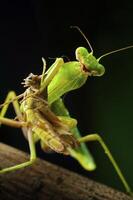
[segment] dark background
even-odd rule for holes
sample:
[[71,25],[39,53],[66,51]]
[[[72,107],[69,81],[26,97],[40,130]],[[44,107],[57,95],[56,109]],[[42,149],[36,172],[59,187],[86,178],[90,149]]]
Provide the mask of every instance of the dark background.
[[[41,56],[47,60],[47,66],[50,66],[53,61],[47,57],[55,58],[65,55],[71,60],[75,60],[75,49],[80,46],[84,46],[89,48],[85,40],[78,31],[68,28],[72,25],[78,25],[86,35],[90,42],[94,50],[94,55],[97,57],[107,52],[133,44],[133,13],[133,0],[121,1],[90,1],[72,2],[64,1],[60,2],[52,1],[42,1],[38,0],[30,1],[28,0],[24,1],[2,1],[0,7],[0,98],[2,103],[9,90],[14,90],[19,94],[24,91],[21,85],[22,79],[26,77],[30,72],[37,74],[41,74],[42,66]],[[133,62],[132,57],[133,53],[133,49],[113,54],[100,61],[106,67],[106,74],[102,77],[90,78],[84,87],[65,96],[65,100],[68,107],[73,116],[78,119],[80,131],[85,135],[90,133],[97,132],[101,135],[108,145],[119,164],[128,181],[133,189],[133,175],[132,171],[133,167],[132,155],[133,151],[133,96]],[[100,146],[96,143],[89,143],[88,145],[96,160],[97,164],[97,170],[92,173],[84,171],[72,158],[66,157],[56,154],[43,154],[38,145],[38,156],[57,164],[111,186],[123,190],[123,187],[120,182],[111,165]],[[23,137],[20,130],[18,131],[12,128],[2,126],[0,130],[1,134],[1,141],[17,147],[28,152],[27,144]],[[7,115],[13,118],[12,111],[12,107]]]

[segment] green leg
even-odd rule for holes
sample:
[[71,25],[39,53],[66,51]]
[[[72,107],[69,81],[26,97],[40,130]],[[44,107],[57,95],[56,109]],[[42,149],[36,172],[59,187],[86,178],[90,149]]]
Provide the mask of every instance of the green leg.
[[76,119],[65,116],[57,116],[61,121],[63,124],[67,125],[70,129],[74,128],[77,124],[77,120]]
[[[92,134],[85,136],[78,139],[78,140],[80,143],[85,142],[98,141],[104,150],[109,159],[116,171],[119,177],[125,188],[128,193],[131,193],[131,190],[126,180],[119,167],[112,155],[106,144],[105,144],[103,140],[100,136],[101,135],[95,134]],[[70,150],[72,154],[74,153],[73,150]]]
[[52,80],[59,70],[60,68],[64,63],[63,59],[61,58],[57,58],[56,60],[51,67],[47,70],[45,74],[43,74],[41,81],[41,87],[39,91],[39,93],[42,93]]
[[[0,123],[3,124],[10,126],[17,127],[15,128],[19,128],[21,127],[29,143],[30,153],[30,161],[26,162],[23,163],[15,166],[10,167],[0,170],[0,174],[7,172],[16,170],[30,165],[34,162],[36,158],[35,143],[34,143],[31,130],[26,128],[27,124],[27,123],[23,121],[23,117],[20,110],[18,101],[13,99],[15,99],[17,97],[14,91],[10,91],[7,96],[0,113]],[[9,119],[4,117],[8,109],[9,103],[10,105],[11,100],[14,100],[12,101],[15,112],[19,120],[20,121],[12,120],[14,119]]]
[[16,114],[18,117],[22,118],[22,115],[20,111],[18,100],[14,100],[12,99],[15,99],[17,96],[14,91],[10,91],[7,95],[7,96],[4,103],[0,113],[1,118],[2,117],[4,117],[6,113],[10,103],[11,103],[11,100],[13,100],[12,103]]
[[[10,123],[7,124],[6,121],[7,121],[5,117],[3,116],[5,116],[8,109],[10,103],[12,103],[16,114],[18,119],[21,121],[23,121],[23,116],[22,115],[20,109],[19,102],[18,102],[16,93],[14,91],[10,91],[7,95],[7,96],[4,103],[3,102],[3,106],[0,112],[0,120],[1,118],[0,122],[6,125],[10,125]],[[27,129],[28,128],[24,127],[24,122],[22,122],[23,125],[21,126],[21,122],[20,125],[20,126],[21,128],[22,126],[22,130],[24,135],[27,139]],[[13,124],[10,126],[13,126],[14,123],[14,127],[18,127],[17,126],[17,123],[19,127],[19,123],[16,122],[18,121],[13,120],[11,124]],[[10,122],[10,119],[9,120]],[[15,125],[16,123],[16,126]]]
[[13,127],[18,128],[23,128],[28,126],[28,123],[27,122],[19,121],[18,121],[11,119],[3,117],[0,116],[0,124],[2,124]]
[[0,170],[0,174],[2,174],[8,172],[17,170],[28,166],[32,165],[33,163],[36,159],[36,155],[35,144],[32,137],[32,131],[29,129],[27,132],[27,138],[29,143],[30,153],[30,160],[26,162],[20,164],[10,167]]
[[[76,159],[85,170],[91,171],[95,169],[96,167],[95,161],[94,160],[91,154],[88,149],[84,143],[82,143],[79,148],[73,150],[74,154],[73,153],[71,154],[70,152],[70,155]],[[59,99],[52,104],[51,107],[52,111],[58,116],[63,116],[69,119],[67,120],[70,121],[71,121],[71,117],[68,110],[67,109],[64,104],[62,99],[61,98]],[[75,127],[70,127],[71,131],[77,139],[81,137],[80,133],[75,123]],[[71,122],[74,123],[74,122],[75,121]],[[68,122],[69,124],[71,123],[69,122]],[[75,122],[76,124],[76,119]]]

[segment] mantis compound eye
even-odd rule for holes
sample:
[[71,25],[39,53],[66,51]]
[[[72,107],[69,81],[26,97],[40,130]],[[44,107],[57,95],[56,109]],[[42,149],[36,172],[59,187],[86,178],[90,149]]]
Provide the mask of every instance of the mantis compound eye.
[[105,73],[105,69],[104,66],[98,63],[97,67],[95,71],[92,70],[91,74],[93,75],[91,76],[101,76]]

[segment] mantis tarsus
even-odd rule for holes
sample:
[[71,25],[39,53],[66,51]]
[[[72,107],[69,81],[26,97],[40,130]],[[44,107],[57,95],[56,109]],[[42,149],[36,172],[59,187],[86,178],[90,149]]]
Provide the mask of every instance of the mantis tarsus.
[[[47,150],[51,149],[57,152],[72,156],[74,158],[81,164],[83,168],[90,171],[95,169],[96,167],[95,163],[91,155],[83,142],[98,141],[104,150],[116,171],[127,192],[131,193],[131,190],[127,182],[120,169],[107,146],[104,142],[100,135],[96,133],[81,137],[79,132],[76,126],[78,122],[70,116],[69,112],[65,106],[62,100],[62,95],[69,91],[77,89],[84,85],[86,81],[89,76],[102,76],[105,71],[104,66],[99,63],[99,61],[102,57],[118,51],[124,50],[133,47],[133,46],[129,46],[106,54],[97,59],[93,55],[93,51],[89,43],[91,50],[90,54],[87,49],[83,47],[78,47],[76,50],[76,60],[78,61],[73,61],[64,63],[63,58],[57,58],[51,67],[46,71],[46,64],[43,58],[43,71],[41,75],[36,75],[30,74],[24,81],[24,87],[27,87],[26,91],[21,95],[17,96],[13,90],[9,92],[6,99],[4,103],[0,105],[1,109],[0,116],[0,123],[18,128],[22,128],[24,135],[28,141],[30,150],[30,160],[24,163],[13,166],[0,170],[0,174],[7,172],[19,169],[33,164],[36,159],[36,154],[35,143],[39,141],[41,145],[42,149]],[[5,117],[8,107],[11,102],[16,113],[16,119],[10,119]]]

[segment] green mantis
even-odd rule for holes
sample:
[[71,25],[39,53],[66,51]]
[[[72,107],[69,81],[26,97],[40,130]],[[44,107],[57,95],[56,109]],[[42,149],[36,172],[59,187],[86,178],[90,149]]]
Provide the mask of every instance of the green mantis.
[[[85,169],[89,171],[94,170],[96,167],[94,160],[89,151],[86,147],[84,143],[87,142],[95,141],[99,142],[115,169],[127,192],[131,193],[131,190],[125,178],[116,162],[107,146],[103,140],[98,133],[91,134],[81,137],[77,127],[77,120],[71,117],[68,110],[65,106],[63,101],[61,97],[66,93],[73,90],[77,89],[84,85],[89,76],[101,76],[104,74],[105,70],[104,66],[98,62],[102,57],[115,52],[133,47],[133,45],[125,48],[108,53],[104,55],[97,59],[93,56],[93,50],[89,53],[87,49],[83,47],[78,47],[75,52],[77,61],[73,61],[64,63],[63,58],[57,58],[51,67],[47,71],[45,61],[43,58],[43,71],[41,75],[37,75],[31,74],[24,80],[23,85],[27,88],[23,94],[17,96],[14,91],[10,91],[4,103],[0,107],[2,108],[0,114],[0,123],[22,129],[23,133],[29,144],[30,154],[30,160],[26,162],[0,170],[0,174],[7,172],[15,170],[31,165],[35,162],[36,158],[36,152],[35,143],[40,142],[42,149],[46,151],[50,149],[56,152],[71,156],[77,160],[81,165]],[[5,117],[8,107],[11,102],[16,113],[16,119],[10,119]]]

